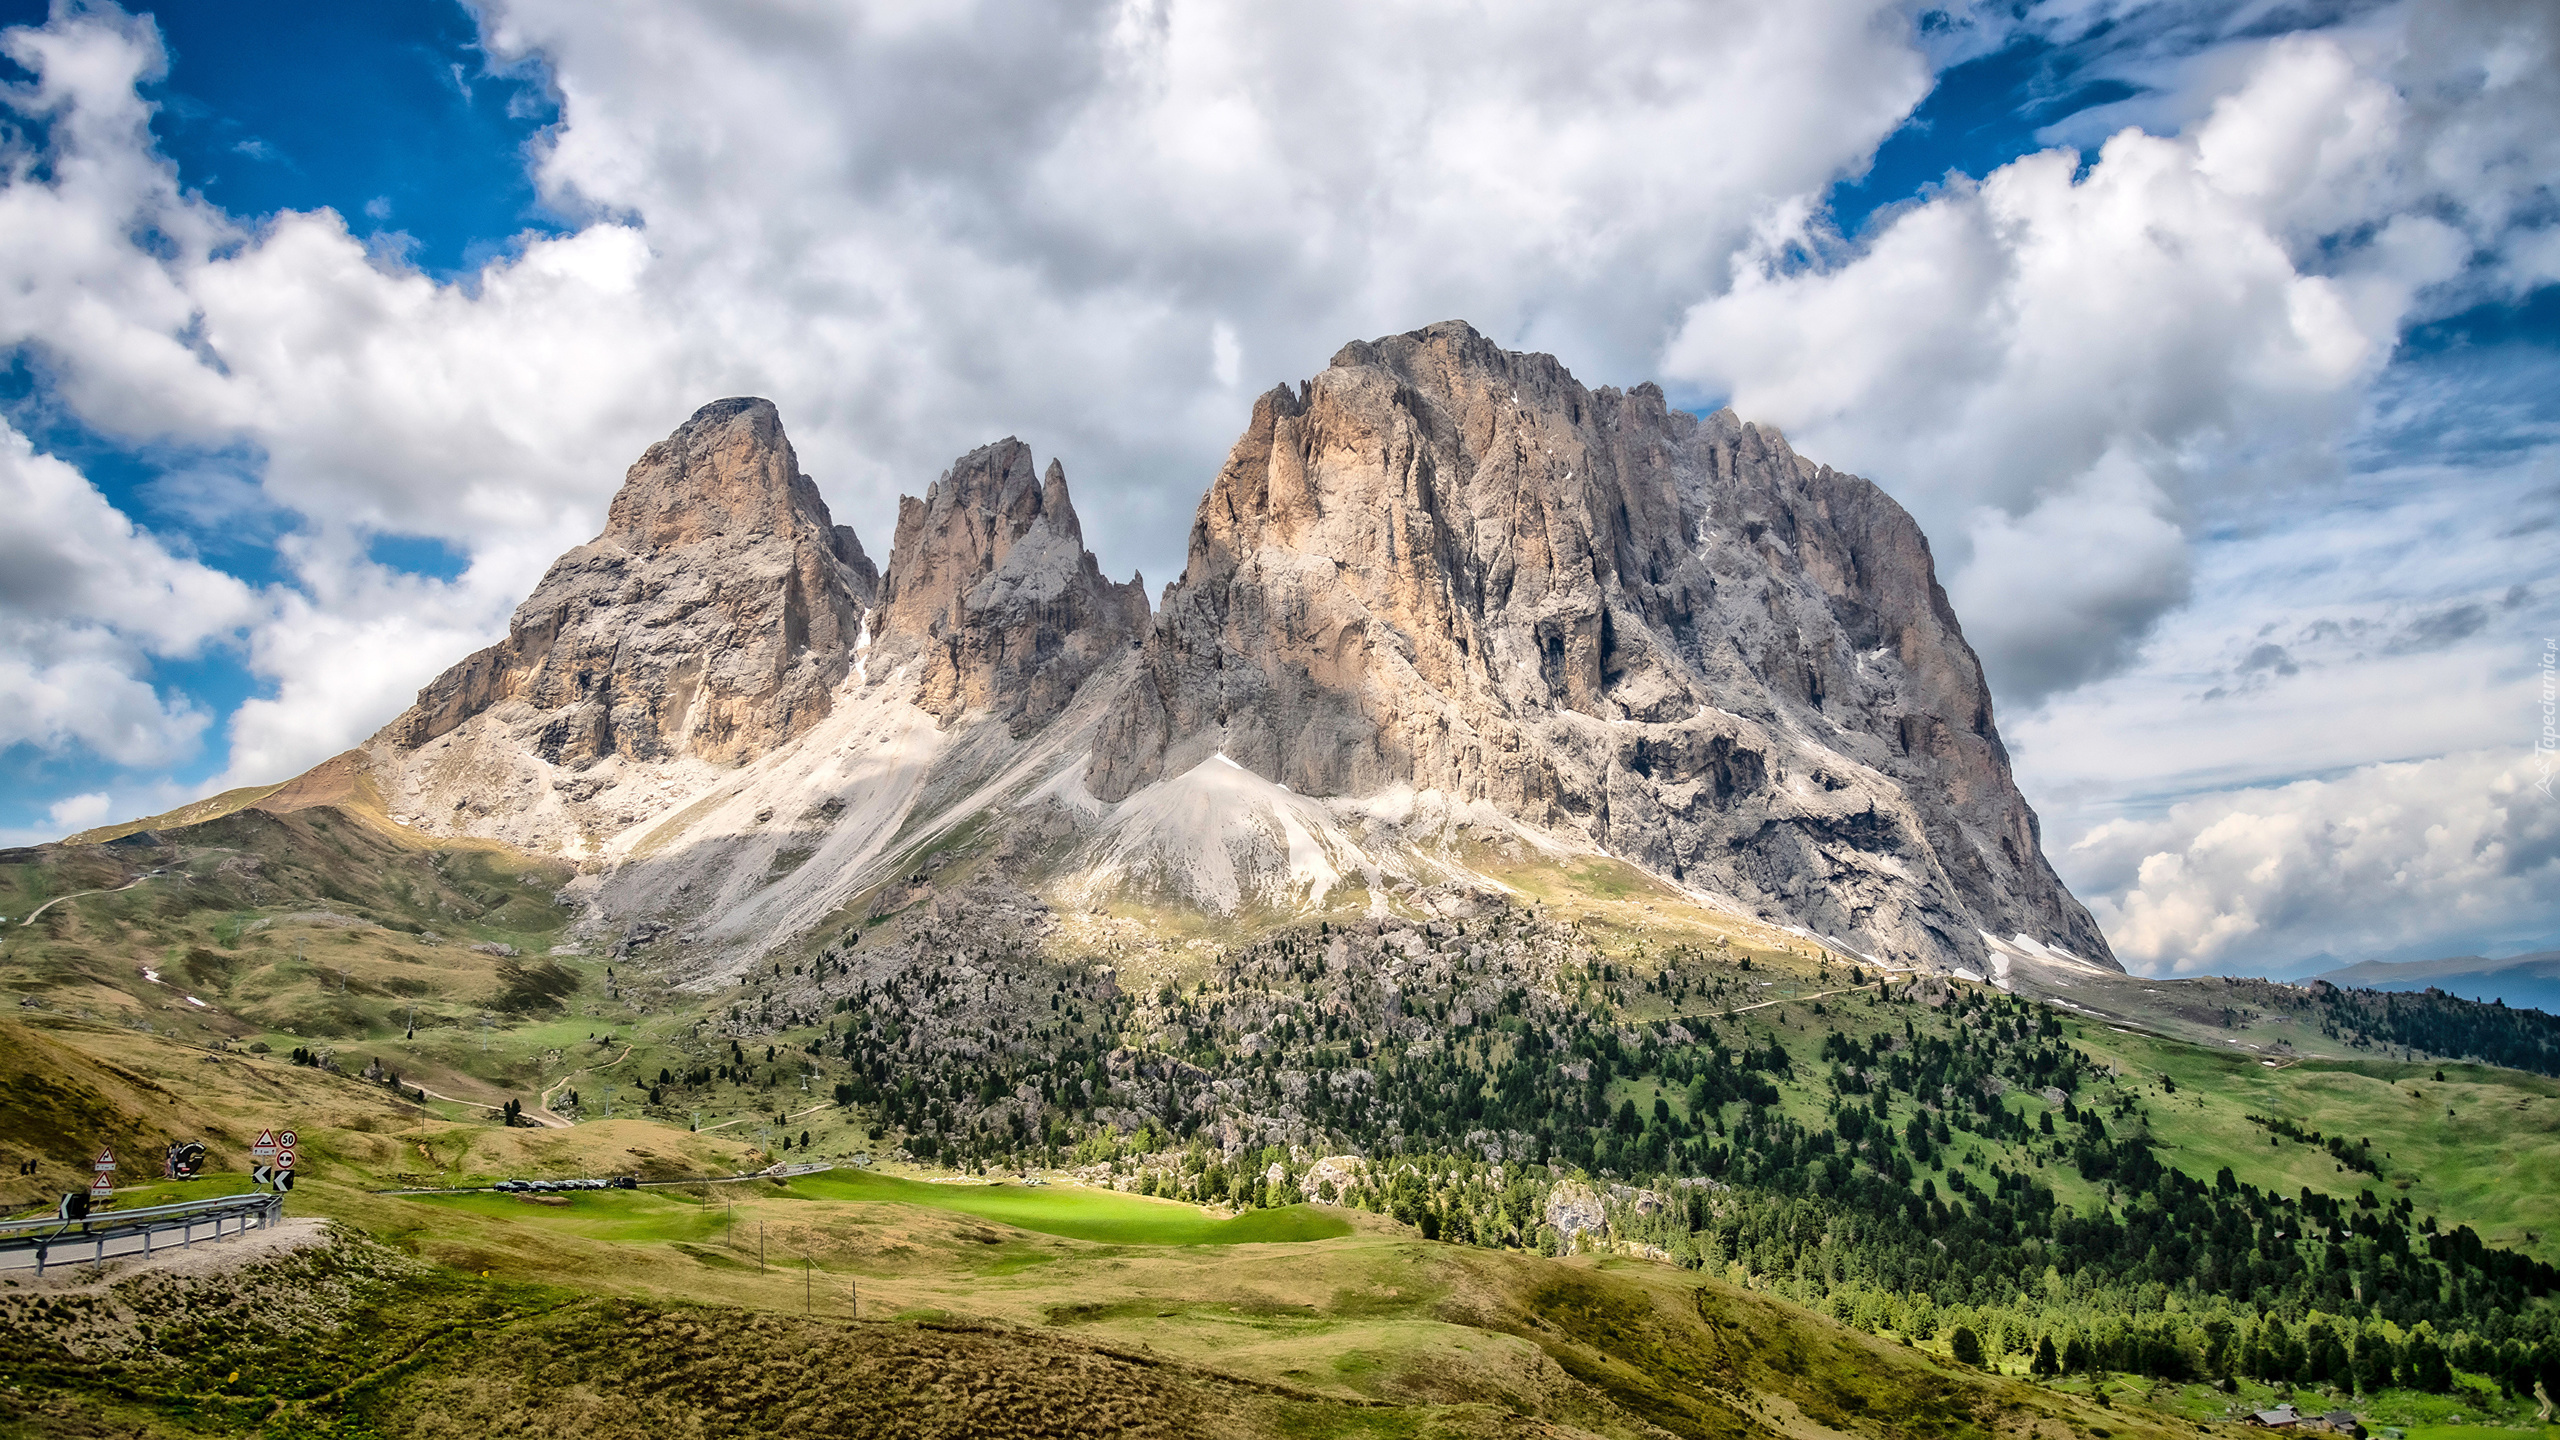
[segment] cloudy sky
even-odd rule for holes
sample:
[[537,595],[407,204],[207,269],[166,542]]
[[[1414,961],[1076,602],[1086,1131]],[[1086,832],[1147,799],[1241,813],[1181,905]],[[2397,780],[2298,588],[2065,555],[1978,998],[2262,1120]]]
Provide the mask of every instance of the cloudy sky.
[[2560,604],[2560,12],[2547,4],[1911,4],[1784,0],[1569,5],[771,0],[189,1],[159,9],[0,3],[0,842],[33,840],[294,772],[364,737],[452,659],[493,638],[551,556],[592,536],[628,461],[711,397],[770,395],[833,507],[883,556],[895,504],[961,451],[1009,433],[1063,459],[1106,567],[1173,579],[1190,511],[1260,389],[1317,372],[1341,343],[1457,316],[1600,384],[1658,379],[1680,404],[1780,425],[1805,454],[1874,478],[1919,515],[1999,698],[2001,721],[2054,860],[2137,970],[2289,973],[2350,960],[2560,945],[2560,807],[2535,748]]

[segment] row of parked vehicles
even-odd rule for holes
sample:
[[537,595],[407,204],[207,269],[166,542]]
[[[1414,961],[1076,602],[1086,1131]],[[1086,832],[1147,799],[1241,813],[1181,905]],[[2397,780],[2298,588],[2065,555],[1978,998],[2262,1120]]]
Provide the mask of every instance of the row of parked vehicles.
[[607,1179],[591,1178],[548,1180],[507,1179],[496,1183],[492,1188],[506,1193],[527,1193],[619,1189],[628,1190],[638,1188],[637,1176],[625,1175]]

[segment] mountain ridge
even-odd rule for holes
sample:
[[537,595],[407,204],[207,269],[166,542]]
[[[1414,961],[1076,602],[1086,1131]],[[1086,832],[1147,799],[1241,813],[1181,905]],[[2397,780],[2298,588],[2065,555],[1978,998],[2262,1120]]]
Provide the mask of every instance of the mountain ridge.
[[1665,898],[1768,923],[1870,964],[1988,973],[2011,940],[2110,967],[2104,936],[2043,860],[2034,814],[2016,790],[1981,678],[1916,524],[1876,486],[1799,458],[1772,429],[1669,410],[1658,387],[1586,389],[1551,356],[1507,352],[1460,321],[1345,347],[1321,376],[1266,393],[1197,512],[1186,570],[1151,610],[1141,580],[1107,581],[1084,542],[1063,469],[1010,438],[966,452],[920,497],[906,497],[883,570],[801,474],[773,404],[744,396],[707,405],[631,467],[602,534],[556,561],[498,644],[461,660],[344,763],[364,772],[393,822],[439,837],[472,836],[574,861],[589,934],[680,933],[712,974],[826,926],[965,853],[1051,903],[1090,909],[1120,896],[1220,915],[1390,909],[1414,886],[1507,890],[1486,853],[1590,853],[1640,870]]
[[2546,950],[2495,959],[2476,956],[2456,956],[2404,962],[2366,961],[2325,971],[2309,978],[2349,988],[2400,990],[2435,988],[2476,1000],[2496,1000],[2560,1015],[2560,950]]
[[1305,795],[1372,795],[1401,785],[1492,805],[1548,833],[1564,831],[1683,885],[1697,868],[1706,888],[1844,939],[1845,948],[1983,965],[1982,932],[2031,930],[2112,964],[2103,935],[2043,861],[2035,818],[2015,789],[1980,669],[1936,580],[1925,536],[1879,488],[1798,458],[1772,430],[1669,410],[1658,387],[1586,389],[1551,356],[1507,352],[1459,321],[1344,348],[1314,381],[1268,392],[1197,513],[1185,575],[1169,592],[1145,653],[1149,676],[1114,712],[1087,783],[1112,802],[1216,752]]

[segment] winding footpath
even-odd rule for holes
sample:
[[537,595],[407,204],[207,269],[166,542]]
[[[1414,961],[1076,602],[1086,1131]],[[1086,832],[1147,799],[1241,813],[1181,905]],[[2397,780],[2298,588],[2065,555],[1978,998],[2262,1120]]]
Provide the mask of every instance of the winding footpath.
[[17,923],[24,925],[30,925],[49,908],[65,901],[94,895],[117,893],[133,888],[153,878],[160,878],[163,872],[153,871],[138,877],[122,886],[73,892],[46,900]]
[[550,1110],[552,1098],[576,1079],[591,1072],[620,1064],[632,1054],[634,1047],[627,1044],[623,1053],[611,1060],[572,1071],[539,1093],[536,1106],[523,1112],[536,1118],[538,1122],[557,1128],[566,1128],[573,1123]]
[[[404,1079],[403,1084],[430,1098],[498,1113],[503,1111],[503,1105],[493,1105],[444,1094]],[[569,1122],[552,1115],[546,1110],[529,1110],[521,1112],[543,1128],[568,1128]]]
[[[763,1119],[761,1113],[736,1117],[731,1120],[701,1127],[700,1133],[707,1133],[735,1125]],[[784,1123],[802,1118],[820,1111],[835,1108],[832,1102],[822,1102],[797,1112],[789,1112],[784,1117]]]

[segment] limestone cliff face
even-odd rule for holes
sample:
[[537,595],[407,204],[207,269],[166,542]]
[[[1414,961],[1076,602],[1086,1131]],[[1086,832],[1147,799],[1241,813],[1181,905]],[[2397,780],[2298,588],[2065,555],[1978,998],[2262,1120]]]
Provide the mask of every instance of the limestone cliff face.
[[1146,639],[1142,675],[1107,719],[1085,783],[1113,801],[1219,753],[1305,796],[1365,796],[1406,785],[1492,805],[1532,825],[1583,834],[1612,853],[1891,958],[1982,965],[1982,931],[2025,934],[2106,961],[2104,936],[2043,860],[2035,818],[2014,786],[1980,669],[1935,578],[1927,542],[1907,513],[1870,483],[1799,458],[1773,430],[1668,410],[1657,388],[1587,390],[1549,356],[1507,353],[1461,323],[1346,347],[1313,382],[1266,394],[1196,515],[1185,572]]
[[1127,893],[1220,911],[1367,903],[1467,869],[1466,826],[1590,844],[1678,883],[1892,962],[1996,968],[1983,931],[2111,964],[2103,936],[2048,868],[1995,727],[1984,683],[1910,517],[1871,484],[1799,458],[1773,430],[1670,410],[1654,387],[1587,390],[1550,357],[1508,353],[1459,323],[1346,347],[1321,377],[1266,394],[1197,512],[1184,576],[1152,617],[1141,584],[1108,582],[1085,547],[1063,472],[1011,439],[964,454],[920,499],[905,498],[885,571],[830,517],[764,400],[710,404],[631,468],[601,536],[556,561],[500,643],[453,666],[365,748],[361,762],[398,823],[577,856],[598,926],[644,916],[724,947],[782,944],[939,842],[1002,813],[1000,862],[1080,905]]
[[1061,464],[1053,459],[1044,476],[1036,476],[1030,447],[1010,438],[962,455],[922,498],[902,497],[895,541],[879,604],[867,672],[875,685],[905,671],[917,686],[914,702],[949,723],[969,711],[991,710],[1003,717],[1018,738],[1057,716],[1088,675],[1138,642],[1150,617],[1142,581],[1109,582],[1084,544]]
[[850,528],[834,525],[813,483],[801,473],[772,403],[741,397],[708,404],[631,466],[599,538],[560,557],[514,616],[507,639],[460,662],[420,692],[416,704],[376,738],[411,751],[494,709],[525,750],[550,765],[578,768],[610,756],[644,762],[690,756],[725,765],[773,751],[823,718],[849,666],[860,616],[876,589],[876,573]]

